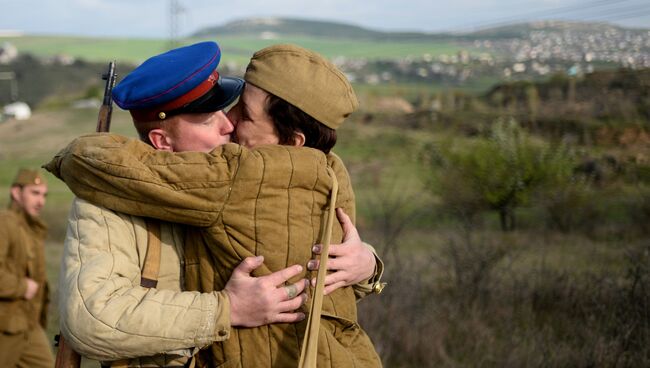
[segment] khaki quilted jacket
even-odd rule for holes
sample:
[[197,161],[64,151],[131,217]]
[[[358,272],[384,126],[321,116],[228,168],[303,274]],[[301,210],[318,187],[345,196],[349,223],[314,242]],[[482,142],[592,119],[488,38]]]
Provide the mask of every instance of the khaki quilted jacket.
[[[33,328],[38,325],[45,326],[49,298],[46,277],[44,250],[44,242],[47,230],[46,226],[38,219],[30,216],[13,202],[9,209],[0,211],[0,333],[15,334]],[[23,296],[26,290],[26,276],[39,283],[38,293],[30,300],[25,300]]]
[[[208,154],[193,152],[173,153],[155,150],[141,142],[110,134],[93,134],[76,139],[45,167],[63,180],[80,197],[116,211],[201,227],[187,243],[204,243],[213,262],[197,263],[196,279],[188,278],[189,287],[214,290],[223,288],[233,269],[247,256],[265,255],[265,263],[254,275],[261,276],[293,264],[305,264],[312,257],[311,246],[319,241],[332,182],[326,167],[331,166],[336,174],[340,188],[336,207],[341,207],[354,219],[355,215],[354,196],[347,171],[337,156],[309,148],[269,145],[250,150],[236,144],[227,144]],[[231,329],[231,339],[212,346],[206,358],[210,365],[282,367],[296,366],[306,322],[296,324],[276,324],[250,329]],[[369,338],[358,325],[355,295],[352,287],[345,287],[325,297],[319,342],[319,366],[376,367],[380,362]],[[342,237],[341,227],[336,223],[331,242],[340,242]],[[304,309],[309,309],[310,299]]]

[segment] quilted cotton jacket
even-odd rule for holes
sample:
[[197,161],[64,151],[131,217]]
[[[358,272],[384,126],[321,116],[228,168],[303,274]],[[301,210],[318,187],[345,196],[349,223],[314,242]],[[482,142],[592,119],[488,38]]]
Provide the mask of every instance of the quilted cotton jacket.
[[[141,142],[115,135],[95,134],[77,139],[55,157],[46,168],[63,179],[77,196],[120,212],[202,227],[190,243],[204,242],[217,266],[207,278],[200,267],[198,284],[188,286],[221,290],[235,268],[246,256],[265,255],[265,263],[254,275],[261,276],[293,264],[305,264],[311,257],[311,246],[319,241],[332,180],[327,171],[328,164],[333,168],[339,182],[339,194],[336,207],[341,207],[354,219],[355,214],[354,197],[348,174],[339,158],[313,149],[272,145],[249,150],[239,145],[227,144],[208,154],[193,152],[173,153],[155,150]],[[376,367],[380,362],[368,337],[358,324],[354,290],[347,286],[325,297],[319,342],[319,366]],[[232,329],[230,340],[211,346],[210,365],[287,367],[296,365],[305,328],[304,322],[297,324],[276,324],[250,329]],[[341,242],[342,229],[336,223],[332,236],[332,242]]]
[[181,226],[164,223],[160,223],[161,258],[157,289],[148,289],[140,286],[140,276],[147,248],[147,231],[144,219],[107,210],[80,199],[74,199],[70,212],[59,281],[60,328],[67,341],[76,351],[89,358],[106,362],[130,358],[129,367],[160,367],[183,366],[194,353],[194,349],[228,337],[230,326],[230,312],[228,299],[224,292],[201,293],[195,292],[181,292],[183,230]]

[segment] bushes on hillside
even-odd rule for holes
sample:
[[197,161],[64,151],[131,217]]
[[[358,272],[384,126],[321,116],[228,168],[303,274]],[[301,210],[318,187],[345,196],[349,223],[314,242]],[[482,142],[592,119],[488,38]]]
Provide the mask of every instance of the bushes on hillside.
[[535,193],[545,186],[551,186],[569,181],[574,163],[569,153],[563,146],[555,147],[542,141],[537,141],[520,128],[516,121],[500,121],[494,124],[489,137],[475,139],[462,144],[454,144],[441,148],[437,154],[440,158],[432,169],[437,179],[437,185],[435,189],[447,207],[453,208],[464,219],[473,219],[482,208],[492,209],[498,213],[502,230],[507,231],[515,229],[517,221],[515,211],[517,207],[527,204]]

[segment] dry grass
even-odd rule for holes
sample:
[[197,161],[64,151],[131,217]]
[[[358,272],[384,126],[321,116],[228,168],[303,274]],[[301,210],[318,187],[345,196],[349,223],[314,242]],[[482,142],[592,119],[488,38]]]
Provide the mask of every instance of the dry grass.
[[[395,251],[386,260],[386,279],[390,284],[382,295],[361,303],[360,312],[363,325],[373,339],[387,367],[642,367],[650,365],[650,244],[643,240],[630,245],[616,244],[621,251],[608,253],[615,265],[609,269],[588,267],[578,264],[572,269],[549,261],[541,262],[527,244],[538,244],[534,234],[520,234],[509,239],[493,234],[450,235],[438,252],[430,252],[428,257]],[[605,244],[588,244],[592,247],[603,248],[613,246]],[[556,240],[567,242],[576,238],[562,239],[562,235],[556,235]],[[564,254],[571,254],[574,250],[569,248]],[[581,247],[590,241],[582,239]]]

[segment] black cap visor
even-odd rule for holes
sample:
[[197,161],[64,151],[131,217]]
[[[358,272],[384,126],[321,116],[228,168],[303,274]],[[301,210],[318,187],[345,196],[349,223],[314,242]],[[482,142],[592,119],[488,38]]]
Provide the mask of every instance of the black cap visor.
[[245,83],[243,79],[232,77],[221,77],[220,75],[219,80],[211,90],[199,98],[180,108],[167,112],[167,116],[189,113],[207,113],[222,110],[231,104],[238,98],[242,91]]

